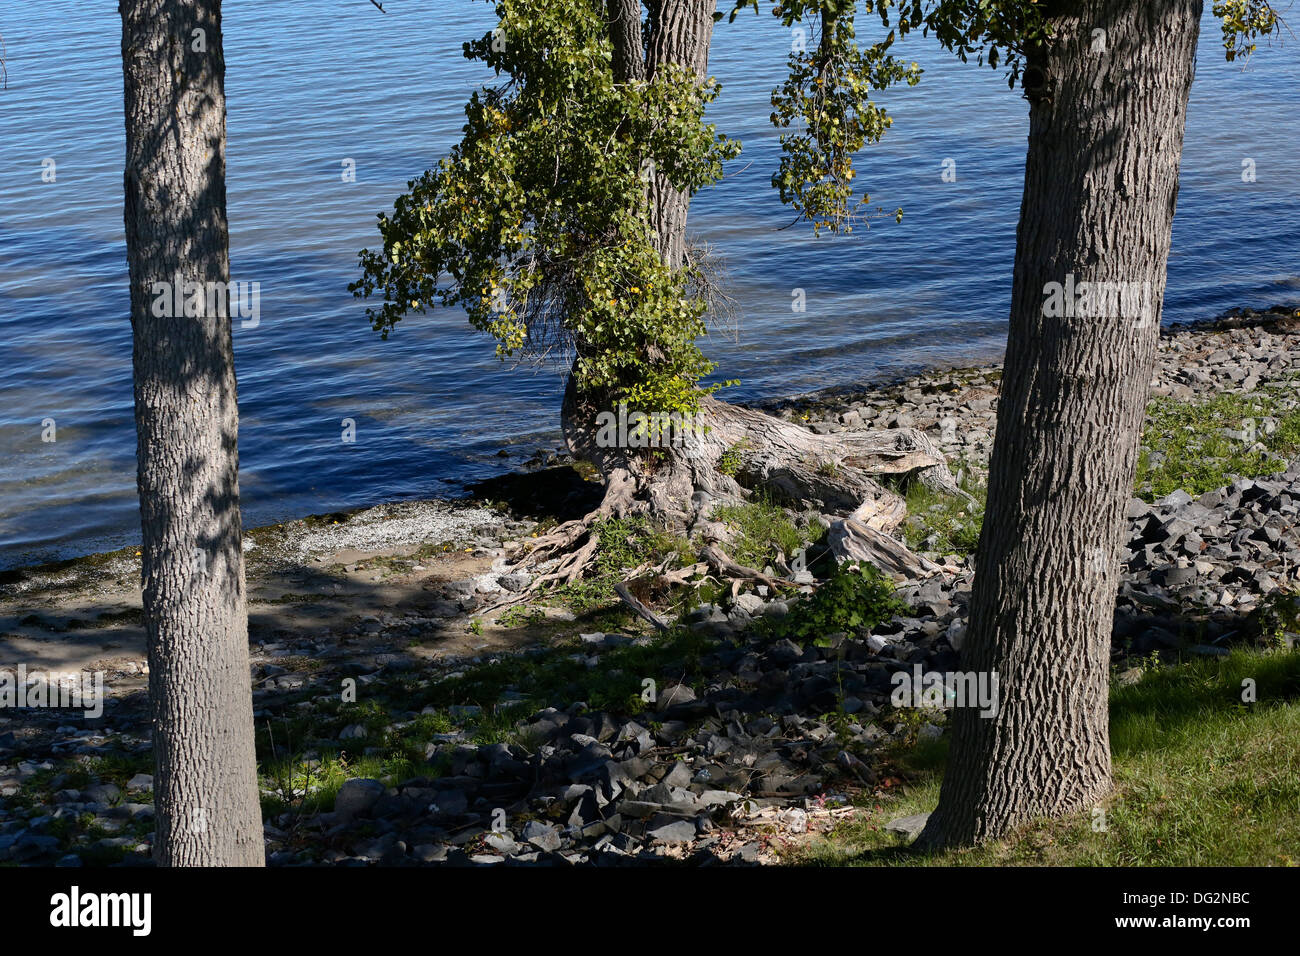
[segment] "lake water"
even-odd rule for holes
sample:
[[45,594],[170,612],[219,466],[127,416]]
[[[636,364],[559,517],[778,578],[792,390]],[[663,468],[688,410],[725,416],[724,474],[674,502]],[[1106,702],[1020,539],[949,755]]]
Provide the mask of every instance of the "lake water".
[[[468,0],[388,0],[384,16],[363,0],[227,1],[228,186],[233,278],[261,283],[261,325],[234,332],[240,392],[243,508],[248,525],[393,499],[450,495],[535,449],[557,443],[561,369],[504,367],[458,312],[410,318],[383,343],[347,290],[360,248],[377,243],[373,217],[458,139],[467,94],[491,74],[461,57],[461,43],[492,28],[491,6]],[[885,219],[849,237],[814,238],[791,220],[768,183],[778,157],[767,98],[782,73],[791,35],[766,13],[718,25],[710,67],[724,87],[711,117],[746,148],[723,182],[696,197],[692,229],[725,258],[742,319],[734,335],[713,334],[705,346],[723,378],[740,378],[730,397],[757,400],[885,378],[922,365],[992,359],[1002,348],[1024,157],[1027,106],[995,70],[960,63],[925,39],[910,38],[906,50],[928,70],[920,85],[885,97],[897,124],[860,162],[858,181],[884,209],[905,208],[902,224]],[[137,540],[130,334],[122,212],[123,133],[120,22],[111,2],[1,0],[0,29],[7,51],[8,82],[0,106],[0,568],[122,545]],[[1192,101],[1165,311],[1167,321],[1210,317],[1230,307],[1300,300],[1300,191],[1297,187],[1300,44],[1259,51],[1247,71],[1223,61],[1209,11]],[[356,420],[356,443],[340,441],[343,418]],[[56,420],[57,442],[41,441],[44,419]],[[1242,162],[1254,159],[1258,181],[1242,183]],[[343,160],[356,161],[356,183],[342,182]],[[806,312],[790,310],[795,288],[806,291]],[[940,179],[947,158],[956,161],[957,182]],[[53,183],[41,181],[46,158],[56,163]]]

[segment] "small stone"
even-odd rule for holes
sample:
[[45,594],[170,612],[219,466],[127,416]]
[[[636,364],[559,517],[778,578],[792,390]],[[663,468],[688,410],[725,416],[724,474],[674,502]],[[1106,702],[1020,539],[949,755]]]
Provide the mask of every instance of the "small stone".
[[81,793],[82,802],[111,805],[121,798],[122,792],[115,784],[98,784],[88,788]]
[[915,839],[924,828],[930,816],[929,812],[902,817],[888,822],[885,826],[886,831],[906,838],[910,840]]
[[553,826],[536,821],[530,821],[524,828],[522,832],[522,839],[543,851],[553,852],[559,849],[562,842],[558,830]]
[[510,855],[516,852],[518,845],[509,833],[505,832],[492,832],[484,840],[486,846],[503,855]]
[[524,590],[531,584],[533,579],[532,575],[525,572],[513,572],[505,574],[499,576],[497,581],[501,588],[513,592],[519,592]]
[[354,778],[344,782],[340,788],[335,803],[335,812],[345,819],[349,819],[358,814],[368,812],[386,792],[386,787],[381,781],[368,778]]
[[694,702],[697,698],[694,690],[687,685],[677,683],[666,686],[659,695],[658,703],[662,710],[674,705]]
[[675,843],[688,842],[694,839],[696,835],[696,825],[690,821],[676,821],[648,831],[648,836],[657,841],[665,843]]
[[436,844],[423,844],[415,847],[412,851],[412,856],[417,860],[421,862],[440,862],[446,860],[448,853],[448,849],[446,845]]

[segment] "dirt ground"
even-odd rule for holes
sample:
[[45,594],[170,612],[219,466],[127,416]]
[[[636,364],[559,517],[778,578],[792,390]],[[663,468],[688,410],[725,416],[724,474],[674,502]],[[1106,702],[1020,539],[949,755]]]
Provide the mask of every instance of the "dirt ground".
[[[246,545],[250,647],[255,661],[265,645],[309,641],[318,646],[347,643],[351,652],[393,650],[392,621],[411,622],[412,639],[400,650],[415,657],[455,659],[533,643],[538,636],[530,627],[499,628],[490,618],[473,625],[465,605],[490,603],[493,593],[475,589],[481,581],[489,587],[502,552],[501,540],[511,522],[484,509],[466,505],[427,502],[377,508],[351,514],[297,521],[248,532]],[[6,572],[0,578],[0,668],[57,671],[106,670],[115,675],[110,693],[130,693],[147,685],[145,633],[142,625],[139,552],[133,548],[32,569]]]

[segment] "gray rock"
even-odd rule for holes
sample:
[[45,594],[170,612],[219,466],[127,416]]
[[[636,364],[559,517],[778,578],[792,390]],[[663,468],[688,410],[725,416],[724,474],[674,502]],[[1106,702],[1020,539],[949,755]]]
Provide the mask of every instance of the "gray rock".
[[494,832],[487,835],[484,841],[486,846],[503,855],[512,855],[518,850],[518,844],[508,832]]
[[446,860],[448,855],[448,846],[441,844],[422,844],[413,848],[412,855],[419,862],[440,862]]
[[924,828],[930,815],[929,813],[921,813],[894,819],[885,824],[886,831],[906,838],[910,841],[918,836]]
[[81,794],[82,802],[111,805],[121,798],[122,792],[115,784],[98,784],[85,789]]
[[660,693],[657,702],[660,709],[666,709],[674,705],[690,703],[697,699],[694,690],[687,685],[677,683],[666,686]]
[[335,812],[343,819],[348,820],[357,815],[368,812],[386,792],[386,787],[381,781],[367,778],[354,778],[344,782],[339,791],[335,804]]
[[654,840],[665,843],[677,843],[688,842],[694,839],[696,835],[696,827],[693,822],[683,820],[666,824],[650,830],[647,835]]
[[719,790],[704,790],[698,797],[699,804],[704,807],[720,806],[738,802],[744,799],[744,795],[738,792]]
[[553,852],[559,849],[562,844],[562,840],[558,831],[554,826],[534,820],[529,822],[524,828],[521,835],[524,841],[531,844],[540,850],[548,852]]

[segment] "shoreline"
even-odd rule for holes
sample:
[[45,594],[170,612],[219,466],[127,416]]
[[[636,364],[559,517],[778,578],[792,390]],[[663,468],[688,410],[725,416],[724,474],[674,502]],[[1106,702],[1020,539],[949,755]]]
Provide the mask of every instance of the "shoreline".
[[[918,370],[895,372],[870,383],[836,386],[785,397],[740,404],[794,421],[802,421],[815,431],[836,432],[872,423],[885,427],[918,427],[935,439],[954,466],[954,457],[985,472],[991,444],[1002,361],[969,366],[945,362]],[[463,483],[469,493],[455,497],[401,499],[288,518],[244,530],[245,539],[267,538],[299,528],[323,528],[365,519],[385,510],[418,511],[432,507],[475,508],[490,502],[487,495],[474,493],[480,489],[508,488],[522,479],[574,465],[566,448],[556,447],[548,451],[540,449],[516,467],[484,479]],[[1300,331],[1300,302],[1294,305],[1275,305],[1263,310],[1239,308],[1210,319],[1169,324],[1161,327],[1156,379],[1150,397],[1166,396],[1185,400],[1201,393],[1188,383],[1176,381],[1176,365],[1165,361],[1169,342],[1209,335],[1230,335],[1235,330],[1251,330],[1284,335]],[[99,551],[0,569],[0,605],[8,599],[8,589],[38,575],[54,577],[84,565],[98,565],[129,559],[140,546],[136,542],[111,551]],[[946,438],[942,421],[949,417],[961,423],[964,432],[957,439]],[[970,400],[961,403],[942,400],[960,389],[970,389]],[[435,518],[425,532],[437,535],[439,526]],[[421,533],[417,522],[410,522],[412,536]],[[257,557],[246,544],[245,550],[255,562]],[[974,430],[964,427],[973,421]]]

